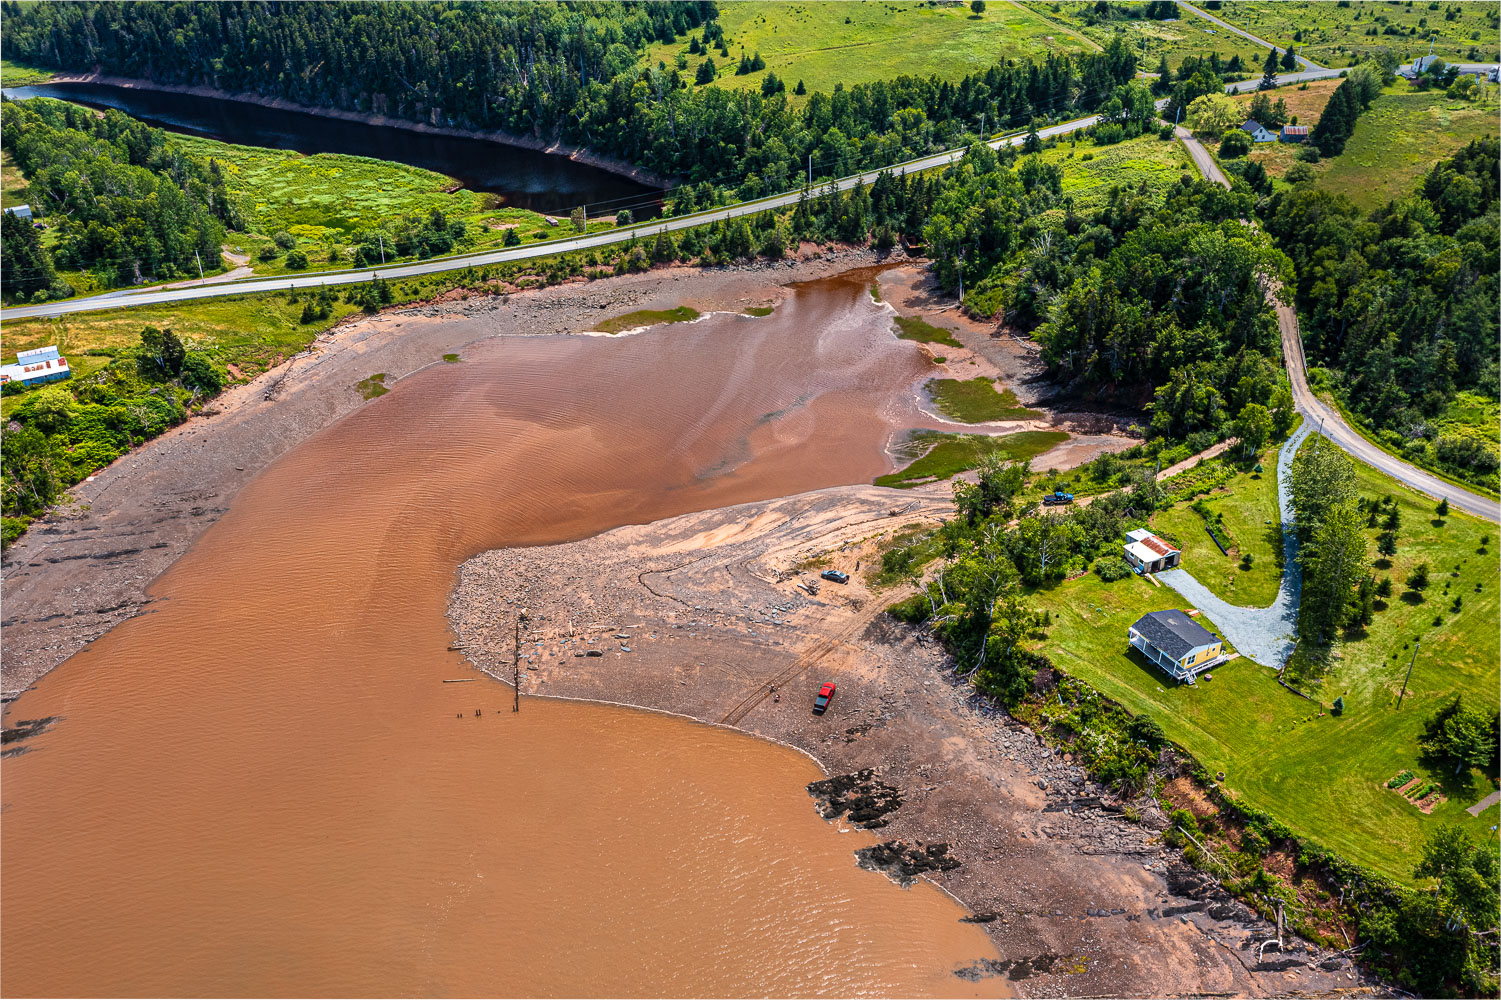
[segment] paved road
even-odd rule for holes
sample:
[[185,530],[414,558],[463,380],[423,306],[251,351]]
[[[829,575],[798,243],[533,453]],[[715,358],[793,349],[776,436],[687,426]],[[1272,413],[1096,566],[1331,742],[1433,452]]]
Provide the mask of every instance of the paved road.
[[[1183,0],[1178,0],[1179,6],[1185,8],[1198,16],[1215,24],[1229,32],[1247,39],[1264,48],[1282,50],[1278,46],[1226,22]],[[1325,69],[1300,55],[1295,52],[1295,58],[1306,70],[1315,71],[1321,71]],[[1339,71],[1334,71],[1335,76]]]
[[[1268,299],[1276,311],[1286,364],[1296,407],[1318,430],[1348,453],[1414,489],[1436,498],[1447,498],[1452,506],[1494,522],[1501,522],[1501,503],[1452,484],[1405,462],[1376,446],[1352,428],[1338,411],[1318,399],[1307,384],[1305,357],[1295,309],[1277,299],[1277,288],[1268,290]],[[1174,131],[1205,178],[1229,188],[1229,181],[1204,147],[1180,126]]]
[[[155,304],[212,297],[350,284],[367,281],[377,276],[393,280],[590,249],[622,242],[634,235],[649,238],[662,231],[673,232],[723,220],[796,205],[803,192],[795,191],[769,198],[727,206],[691,215],[651,221],[635,226],[519,247],[384,267],[312,273],[193,287],[120,292],[3,310],[0,320],[58,316],[77,312]],[[949,150],[882,169],[897,174],[925,171],[949,165],[962,157],[966,149]],[[841,192],[874,180],[882,170],[871,170],[816,186],[815,192],[826,192],[831,185]],[[1097,124],[1100,116],[1090,116],[1038,130],[1043,138],[1068,134]],[[1014,134],[989,142],[991,148],[1024,143],[1025,134]]]
[[1205,614],[1244,657],[1265,666],[1280,668],[1290,654],[1295,641],[1296,624],[1301,594],[1301,570],[1296,558],[1298,545],[1291,499],[1291,467],[1296,451],[1315,429],[1306,420],[1279,450],[1276,472],[1279,504],[1283,529],[1284,571],[1277,596],[1272,605],[1264,608],[1249,608],[1231,604],[1216,596],[1190,573],[1180,567],[1155,574],[1158,580],[1179,592],[1192,606]]

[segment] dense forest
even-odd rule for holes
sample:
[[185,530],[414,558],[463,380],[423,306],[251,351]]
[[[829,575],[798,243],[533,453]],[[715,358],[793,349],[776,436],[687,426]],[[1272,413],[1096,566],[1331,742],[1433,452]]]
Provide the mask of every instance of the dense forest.
[[1476,141],[1431,169],[1414,193],[1364,215],[1346,200],[1310,186],[1297,187],[1275,195],[1265,213],[1266,227],[1295,263],[1297,295],[1309,363],[1324,364],[1343,373],[1342,393],[1351,407],[1373,426],[1387,432],[1412,460],[1432,459],[1458,473],[1494,477],[1499,463],[1494,450],[1471,438],[1439,435],[1432,424],[1459,391],[1469,389],[1494,399],[1501,391],[1497,354],[1498,255],[1501,250],[1501,214],[1498,198],[1501,145],[1493,138]]
[[1119,37],[1099,53],[1048,57],[1041,63],[1006,62],[956,82],[905,77],[812,95],[796,109],[784,89],[745,93],[696,84],[700,73],[686,66],[640,65],[641,49],[650,42],[688,36],[706,50],[728,44],[712,3],[405,4],[115,3],[37,4],[5,3],[0,53],[28,64],[257,93],[305,104],[468,128],[497,129],[582,145],[668,176],[733,185],[744,198],[793,187],[812,159],[815,176],[833,176],[881,166],[953,144],[985,122],[994,129],[1098,108],[1137,72],[1136,57]]
[[72,293],[57,277],[54,270],[98,270],[105,283],[131,284],[147,276],[167,278],[194,273],[199,260],[206,269],[218,269],[225,229],[244,225],[238,209],[226,191],[219,165],[184,155],[162,132],[112,109],[101,115],[65,102],[38,98],[24,102],[5,102],[0,111],[0,141],[28,180],[30,195],[41,215],[53,221],[56,238],[51,248],[44,248],[28,226],[7,228],[4,291],[18,301]]

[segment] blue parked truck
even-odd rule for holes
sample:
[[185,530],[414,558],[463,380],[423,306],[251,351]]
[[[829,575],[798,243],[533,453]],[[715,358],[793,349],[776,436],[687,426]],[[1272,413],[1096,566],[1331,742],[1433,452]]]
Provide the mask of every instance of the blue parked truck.
[[1064,505],[1072,503],[1075,498],[1073,494],[1058,490],[1053,491],[1055,492],[1045,495],[1042,499],[1042,505],[1047,506]]

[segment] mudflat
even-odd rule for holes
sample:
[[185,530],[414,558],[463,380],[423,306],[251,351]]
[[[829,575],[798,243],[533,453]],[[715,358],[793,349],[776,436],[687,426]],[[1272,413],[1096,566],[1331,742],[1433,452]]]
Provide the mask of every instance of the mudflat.
[[[1355,986],[1361,975],[1348,959],[1301,943],[1260,956],[1257,947],[1276,931],[1187,865],[1157,836],[1167,823],[1152,799],[1123,803],[966,686],[936,642],[882,613],[905,590],[870,590],[860,569],[879,557],[879,540],[897,531],[930,529],[954,512],[947,483],[907,491],[846,486],[626,527],[565,545],[494,550],[466,562],[448,612],[462,650],[481,670],[505,681],[520,677],[522,714],[541,698],[580,698],[648,707],[735,727],[802,749],[854,786],[847,799],[867,796],[881,803],[872,827],[892,852],[924,859],[933,844],[959,865],[922,872],[979,914],[1001,958],[974,966],[973,974],[1001,976],[1022,995],[1272,995]],[[813,698],[828,680],[838,688],[826,715],[812,715]],[[864,853],[861,862],[907,882],[913,875]],[[852,574],[847,586],[819,579],[826,566]]]
[[[182,426],[81,486],[79,507],[40,524],[6,558],[5,683],[8,725],[49,718],[6,764],[5,892],[35,917],[6,923],[6,972],[29,992],[392,992],[520,992],[715,993],[1273,992],[1349,984],[1308,954],[1250,963],[1245,914],[1163,861],[1148,829],[1120,826],[1077,776],[947,679],[940,654],[879,615],[881,596],[832,589],[795,608],[791,569],[836,547],[946,514],[948,489],[819,488],[883,472],[892,435],[931,420],[914,391],[934,365],[873,321],[863,284],[837,283],[842,304],[800,307],[789,285],[880,262],[865,254],[827,254],[782,265],[708,272],[677,270],[389,313],[336,328],[312,354],[224,397],[219,415]],[[834,837],[801,788],[825,776],[805,756],[678,720],[533,697],[539,691],[725,720],[811,754],[836,776],[869,768],[903,800],[881,828]],[[609,365],[581,364],[592,319],[686,304],[702,312],[784,307],[781,341],[746,315],[660,329],[619,343]],[[516,672],[521,608],[529,634],[522,711],[453,652],[448,612],[470,656],[501,678]],[[827,673],[841,681],[834,709],[815,726],[793,693]],[[981,341],[951,324],[1004,377],[1026,347]],[[604,656],[556,654],[563,631],[615,643]],[[713,977],[674,944],[685,936],[717,954]],[[367,405],[356,384],[380,372],[396,390]],[[684,587],[683,564],[718,577],[702,595]],[[268,967],[253,958],[296,942],[297,960]],[[453,566],[497,545],[509,546],[466,567],[452,606]],[[907,893],[852,865],[852,856],[913,886]],[[977,923],[920,877],[923,873],[978,911]],[[221,941],[247,942],[227,982]],[[667,900],[705,900],[669,919]],[[66,670],[42,674],[100,635]]]
[[888,468],[887,439],[923,417],[912,388],[931,368],[914,345],[896,339],[863,285],[836,277],[790,288],[765,318],[732,310],[638,335],[489,337],[486,313],[471,313],[471,342],[430,364],[372,366],[373,347],[330,385],[343,397],[380,371],[394,388],[313,433],[239,488],[228,508],[147,591],[153,603],[36,682],[9,708],[12,717],[55,721],[6,747],[3,894],[19,914],[0,930],[7,987],[31,994],[999,995],[1005,980],[969,972],[996,958],[991,942],[957,902],[926,881],[903,890],[853,864],[852,849],[880,850],[874,833],[828,825],[801,790],[825,774],[803,753],[737,732],[625,708],[552,701],[512,714],[508,690],[474,673],[454,651],[445,609],[459,563],[496,544],[549,544],[686,512],[869,479]]

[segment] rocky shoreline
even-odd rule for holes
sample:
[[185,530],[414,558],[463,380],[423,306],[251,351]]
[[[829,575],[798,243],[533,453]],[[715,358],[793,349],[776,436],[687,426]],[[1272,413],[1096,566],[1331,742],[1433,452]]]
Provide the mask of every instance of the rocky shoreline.
[[818,250],[810,247],[796,259],[711,269],[675,267],[592,281],[580,280],[503,296],[477,294],[408,306],[346,321],[320,335],[307,351],[249,382],[226,389],[208,410],[134,450],[68,491],[74,500],[39,519],[0,559],[0,595],[5,611],[0,626],[0,697],[7,706],[32,683],[115,625],[151,608],[150,583],[226,511],[236,492],[283,453],[366,402],[355,385],[375,372],[388,372],[387,385],[485,338],[573,334],[603,317],[644,309],[668,309],[686,304],[705,312],[776,301],[788,284],[900,259],[861,249]]
[[[508,682],[519,676],[524,713],[527,696],[579,698],[645,707],[744,730],[807,752],[832,776],[808,786],[814,807],[831,822],[878,830],[885,843],[864,850],[856,862],[904,885],[926,876],[974,911],[1005,960],[963,975],[1002,975],[1026,995],[1267,995],[1364,987],[1349,959],[1289,940],[1286,953],[1257,954],[1275,929],[1183,862],[1158,836],[1168,822],[1151,799],[1123,803],[954,676],[946,654],[926,636],[881,613],[899,590],[871,591],[858,568],[879,559],[879,539],[891,531],[929,528],[953,512],[946,483],[911,491],[844,487],[626,527],[566,545],[494,550],[464,563],[448,612],[462,650],[482,670]],[[808,711],[819,684],[837,681],[834,703],[824,717]],[[851,584],[807,588],[825,565],[851,573]]]

